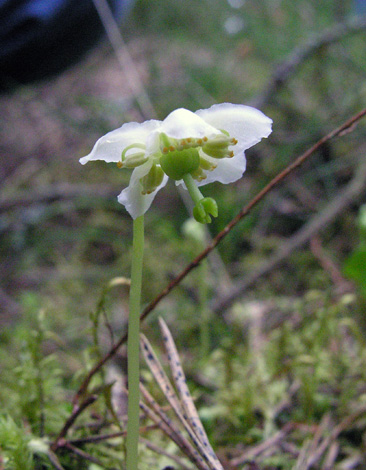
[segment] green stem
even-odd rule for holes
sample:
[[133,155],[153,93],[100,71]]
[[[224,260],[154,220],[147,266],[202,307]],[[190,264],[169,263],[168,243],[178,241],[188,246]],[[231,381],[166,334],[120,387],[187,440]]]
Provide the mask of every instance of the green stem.
[[183,176],[183,180],[192,199],[195,204],[196,204],[201,200],[204,198],[204,197],[198,188],[191,174],[189,173],[188,173]]
[[139,330],[141,298],[142,275],[144,240],[144,216],[142,215],[134,220],[133,225],[133,245],[131,275],[131,283],[129,303],[128,338],[127,350],[128,358],[128,416],[126,449],[127,453],[126,464],[127,470],[137,470],[138,466],[138,450],[139,428]]

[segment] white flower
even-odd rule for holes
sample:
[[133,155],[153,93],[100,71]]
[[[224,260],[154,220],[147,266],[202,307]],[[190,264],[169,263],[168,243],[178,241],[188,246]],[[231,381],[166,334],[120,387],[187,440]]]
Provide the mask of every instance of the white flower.
[[93,160],[103,160],[107,162],[116,162],[119,167],[134,168],[129,185],[118,197],[119,202],[124,205],[134,219],[146,212],[150,206],[156,194],[167,182],[168,176],[176,180],[177,185],[188,183],[193,178],[198,186],[217,181],[225,184],[233,182],[241,178],[246,166],[244,151],[257,143],[271,133],[272,120],[256,109],[248,106],[223,103],[204,110],[199,110],[194,113],[182,108],[174,111],[163,121],[151,120],[140,124],[135,122],[124,124],[121,128],[107,134],[98,140],[90,154],[80,159],[80,163],[84,164]]

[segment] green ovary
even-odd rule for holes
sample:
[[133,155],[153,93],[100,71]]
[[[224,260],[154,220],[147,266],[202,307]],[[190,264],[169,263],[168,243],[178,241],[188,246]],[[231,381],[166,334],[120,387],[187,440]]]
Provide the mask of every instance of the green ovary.
[[167,153],[163,155],[160,159],[160,163],[161,167],[167,176],[175,180],[181,180],[184,175],[193,173],[199,168],[200,164],[200,159],[198,150],[194,148],[187,148],[189,149],[178,150],[174,150]]

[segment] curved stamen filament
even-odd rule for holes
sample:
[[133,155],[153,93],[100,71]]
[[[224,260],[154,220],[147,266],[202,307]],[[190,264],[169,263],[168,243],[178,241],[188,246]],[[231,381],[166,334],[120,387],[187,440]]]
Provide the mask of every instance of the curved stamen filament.
[[126,158],[126,154],[129,150],[134,149],[139,149],[146,150],[146,146],[143,144],[135,143],[128,146],[123,150],[121,160],[122,158],[122,163]]

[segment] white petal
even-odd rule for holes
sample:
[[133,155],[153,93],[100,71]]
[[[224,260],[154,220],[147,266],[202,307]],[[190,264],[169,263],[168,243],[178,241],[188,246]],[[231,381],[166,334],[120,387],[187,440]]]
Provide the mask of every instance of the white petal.
[[227,131],[230,135],[238,140],[238,143],[232,148],[235,153],[239,153],[249,148],[259,142],[262,138],[267,137],[272,131],[271,126],[272,120],[255,108],[243,105],[238,105],[227,103],[213,105],[210,109],[199,110],[195,113],[209,124],[219,129]]
[[160,126],[160,121],[151,120],[140,123],[133,122],[124,124],[121,128],[108,133],[99,139],[96,143],[91,153],[79,160],[82,165],[89,161],[96,160],[103,160],[107,162],[117,162],[121,160],[122,151],[128,146],[135,143],[148,145],[149,136]]
[[130,182],[128,187],[124,189],[118,197],[118,201],[125,206],[126,210],[129,212],[133,219],[135,219],[146,212],[150,207],[158,191],[165,186],[169,178],[165,174],[161,184],[157,187],[155,191],[150,194],[142,195],[142,187],[140,181],[141,178],[148,174],[153,163],[150,159],[144,164],[134,169],[131,176]]
[[206,122],[196,114],[183,108],[181,108],[174,111],[167,116],[163,122],[159,131],[165,133],[170,137],[180,139],[191,137],[194,138],[200,138],[207,136],[215,135],[219,133],[217,129]]
[[[199,182],[196,182],[197,186],[202,186],[216,181],[224,184],[228,184],[236,181],[241,178],[246,168],[246,160],[244,152],[237,155],[232,158],[225,158],[220,160],[212,158],[205,156],[206,159],[216,164],[217,166],[214,170],[210,171],[205,171],[207,178]],[[176,182],[177,185],[182,185],[186,190],[186,186],[182,180]]]
[[246,168],[246,159],[243,151],[242,153],[236,155],[232,158],[225,158],[220,160],[216,160],[217,166],[213,171],[206,171],[207,178],[198,183],[198,187],[213,182],[217,181],[224,184],[228,184],[236,181],[241,178]]

